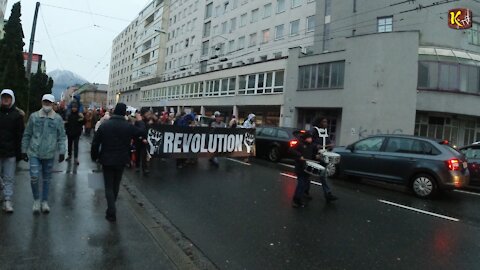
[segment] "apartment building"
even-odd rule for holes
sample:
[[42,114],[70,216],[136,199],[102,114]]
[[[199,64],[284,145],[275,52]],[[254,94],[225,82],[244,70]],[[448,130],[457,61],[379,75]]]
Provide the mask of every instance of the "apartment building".
[[[331,130],[338,144],[344,145],[373,134],[385,133],[417,135],[449,140],[459,146],[480,140],[480,112],[477,108],[480,101],[480,47],[479,30],[480,20],[475,15],[480,13],[480,3],[466,0],[437,2],[428,0],[410,1],[340,1],[324,0],[317,3],[317,21],[325,22],[316,29],[314,55],[304,55],[297,49],[292,49],[289,55],[284,99],[280,124],[285,126],[308,127],[313,117],[323,115],[330,118]],[[453,29],[448,27],[449,9],[468,8],[473,12],[473,27],[469,29]]]
[[315,26],[315,12],[316,2],[309,0],[249,1],[245,0],[213,1],[183,0],[171,4],[165,70],[160,83],[141,87],[141,106],[156,107],[177,111],[182,107],[188,107],[198,113],[209,114],[218,109],[228,115],[234,114],[242,118],[251,112],[255,112],[262,123],[278,125],[281,105],[288,51],[290,47],[301,46],[305,53],[313,45]]
[[119,100],[121,93],[125,91],[134,89],[136,87],[133,83],[133,66],[135,55],[137,35],[137,31],[139,20],[138,18],[131,23],[113,40],[110,67],[109,83],[107,99],[107,105],[114,106]]
[[7,0],[0,0],[0,39],[2,39],[4,35],[4,30],[5,18],[5,14],[7,6]]

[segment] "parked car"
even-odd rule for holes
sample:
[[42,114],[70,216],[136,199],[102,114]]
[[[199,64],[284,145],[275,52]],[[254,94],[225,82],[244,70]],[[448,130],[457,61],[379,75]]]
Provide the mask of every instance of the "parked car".
[[477,142],[470,145],[459,148],[459,151],[464,154],[466,158],[468,163],[468,167],[470,174],[470,183],[471,185],[480,186],[480,143]]
[[289,148],[295,146],[298,142],[297,138],[292,134],[299,129],[280,127],[256,127],[256,155],[259,157],[265,157],[269,160],[273,162],[277,162],[284,158],[293,158],[289,152]]
[[469,173],[466,160],[464,156],[445,142],[420,137],[403,135],[376,135],[356,142],[346,147],[338,147],[333,150],[342,156],[339,166],[339,172],[344,175],[369,178],[393,183],[406,185],[411,188],[418,197],[424,198],[433,196],[439,190],[449,190],[467,185],[469,181]]

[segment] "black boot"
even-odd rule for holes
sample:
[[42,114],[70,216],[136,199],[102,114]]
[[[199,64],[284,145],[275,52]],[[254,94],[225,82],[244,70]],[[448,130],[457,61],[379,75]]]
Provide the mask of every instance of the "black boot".
[[332,193],[328,193],[325,197],[327,202],[330,202],[338,200],[338,197],[334,196]]
[[301,208],[305,207],[305,203],[301,200],[297,199],[293,199],[292,202],[292,207],[295,208]]

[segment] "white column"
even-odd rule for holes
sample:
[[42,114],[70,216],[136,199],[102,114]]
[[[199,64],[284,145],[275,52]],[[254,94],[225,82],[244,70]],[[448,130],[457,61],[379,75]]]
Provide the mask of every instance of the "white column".
[[201,106],[200,111],[200,115],[205,115],[205,107],[203,106]]
[[234,114],[237,119],[238,119],[238,107],[239,106],[235,105],[233,107],[233,116]]

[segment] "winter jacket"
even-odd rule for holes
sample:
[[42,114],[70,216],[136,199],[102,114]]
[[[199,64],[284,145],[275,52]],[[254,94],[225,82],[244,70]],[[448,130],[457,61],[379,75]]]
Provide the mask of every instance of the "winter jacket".
[[65,154],[66,150],[66,136],[63,119],[56,113],[53,110],[47,114],[42,109],[30,115],[22,140],[22,153],[26,153],[30,157],[35,157],[39,159],[53,159],[58,150],[58,154]]
[[[318,133],[317,127],[314,126],[310,131],[312,135],[313,139],[313,143],[319,148],[322,148],[323,146],[323,138],[319,136],[319,131]],[[331,143],[331,141],[329,137],[326,137],[325,140],[325,145],[330,145]],[[328,149],[326,150],[330,150],[332,149]]]
[[67,136],[72,137],[77,137],[81,136],[83,130],[83,126],[85,121],[83,116],[81,117],[82,116],[78,113],[79,112],[75,113],[72,112],[69,116],[65,125],[66,131]]
[[305,158],[303,159],[314,160],[316,155],[317,150],[315,145],[313,143],[311,144],[306,143],[302,141],[299,141],[299,142],[296,146],[289,149],[290,153],[294,156],[295,160],[295,171],[297,175],[300,174],[304,174],[304,170],[306,165],[306,161],[301,159],[301,157]]
[[253,118],[255,118],[255,115],[253,114],[249,114],[247,120],[244,122],[242,127],[245,128],[255,128],[256,126],[254,122],[253,123]]
[[92,160],[99,160],[102,165],[107,166],[123,166],[129,163],[130,159],[130,148],[131,140],[141,136],[146,132],[144,121],[139,121],[135,122],[135,126],[130,124],[123,116],[113,115],[109,120],[104,122],[99,128],[95,134],[91,148],[91,156]]
[[0,133],[0,158],[6,158],[15,157],[20,158],[21,154],[21,143],[22,137],[24,130],[24,124],[23,117],[19,111],[14,105],[15,99],[13,91],[9,90],[3,90],[1,94],[9,94],[12,98],[12,104],[10,108],[6,108],[0,107],[0,126],[2,130]]

